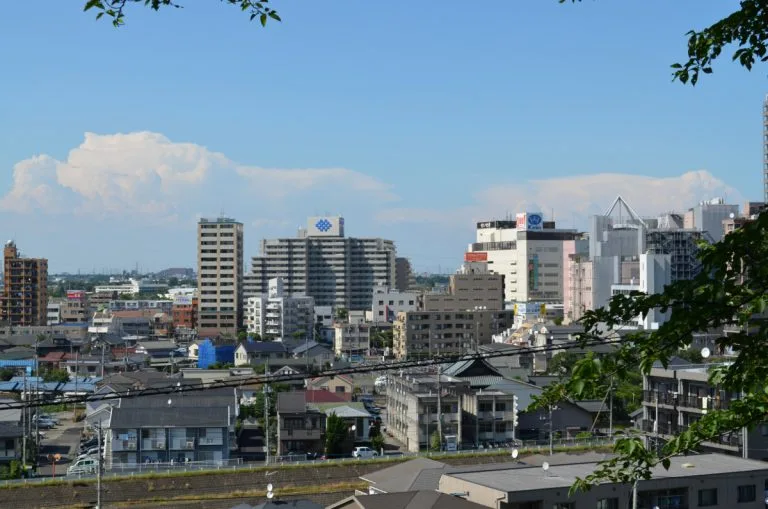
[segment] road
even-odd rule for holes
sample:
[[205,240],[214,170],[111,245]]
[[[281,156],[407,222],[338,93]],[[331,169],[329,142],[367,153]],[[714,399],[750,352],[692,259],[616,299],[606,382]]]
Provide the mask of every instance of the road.
[[53,475],[53,467],[51,463],[48,459],[48,455],[61,454],[61,459],[56,465],[56,476],[65,475],[68,464],[77,456],[83,424],[74,422],[73,423],[72,412],[61,412],[53,414],[59,421],[59,425],[52,429],[44,431],[46,437],[42,439],[39,461],[38,476],[49,477]]

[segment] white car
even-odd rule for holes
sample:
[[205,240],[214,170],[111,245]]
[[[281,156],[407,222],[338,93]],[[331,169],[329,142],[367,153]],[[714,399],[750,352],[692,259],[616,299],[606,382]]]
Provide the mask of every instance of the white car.
[[362,446],[360,447],[355,447],[352,454],[353,457],[359,459],[370,459],[378,456],[378,452],[368,447]]
[[97,458],[88,457],[86,458],[79,459],[67,469],[67,475],[91,474],[95,473],[98,467],[99,461]]

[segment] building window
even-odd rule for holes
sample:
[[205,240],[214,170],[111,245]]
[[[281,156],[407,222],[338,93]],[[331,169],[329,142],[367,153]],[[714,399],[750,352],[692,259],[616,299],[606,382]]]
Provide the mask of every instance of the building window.
[[572,502],[557,502],[553,504],[553,509],[575,509],[575,504]]
[[619,502],[618,498],[605,498],[603,499],[599,499],[597,503],[596,509],[619,509]]
[[756,500],[756,485],[742,485],[738,487],[738,497],[737,501],[740,503],[744,503],[753,502]]
[[698,491],[698,505],[702,507],[705,506],[716,506],[718,502],[717,501],[717,488],[711,488],[709,489],[703,489]]

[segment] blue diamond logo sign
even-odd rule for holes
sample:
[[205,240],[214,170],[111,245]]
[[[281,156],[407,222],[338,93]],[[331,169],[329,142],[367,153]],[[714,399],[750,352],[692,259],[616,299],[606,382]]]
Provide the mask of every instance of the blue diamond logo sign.
[[332,224],[329,220],[325,219],[320,219],[315,223],[315,227],[320,231],[323,232],[327,232],[331,229],[333,225]]

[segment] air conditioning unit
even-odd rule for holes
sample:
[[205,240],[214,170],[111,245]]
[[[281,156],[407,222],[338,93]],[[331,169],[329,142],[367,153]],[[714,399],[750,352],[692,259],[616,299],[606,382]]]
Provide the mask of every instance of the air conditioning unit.
[[163,449],[165,448],[165,444],[164,440],[153,440],[152,439],[151,444],[152,449]]
[[194,441],[186,441],[185,444],[185,449],[194,449]]

